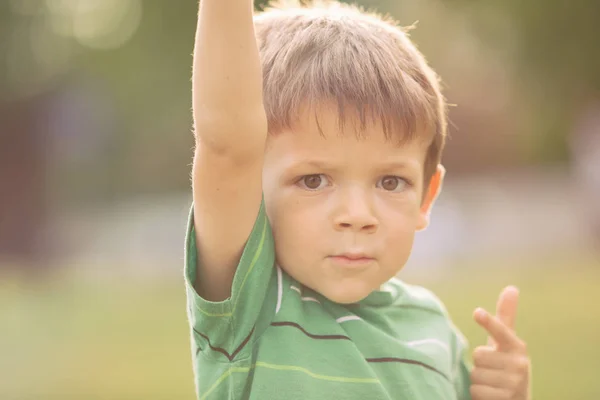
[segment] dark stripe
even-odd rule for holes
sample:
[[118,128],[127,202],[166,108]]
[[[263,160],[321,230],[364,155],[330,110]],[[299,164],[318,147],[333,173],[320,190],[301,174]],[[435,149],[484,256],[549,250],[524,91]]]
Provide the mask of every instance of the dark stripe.
[[417,365],[421,366],[437,373],[443,377],[447,380],[450,381],[450,380],[444,373],[437,369],[429,365],[416,360],[396,358],[394,357],[383,357],[381,358],[366,358],[366,361],[372,363],[396,362],[401,363]]
[[[378,358],[365,358],[366,361],[370,363],[378,363],[395,362],[416,365],[423,367],[437,373],[448,381],[451,381],[444,373],[434,367],[416,360],[407,359],[392,357],[382,357]],[[270,324],[275,327],[288,326],[293,327],[299,330],[307,336],[313,339],[322,340],[351,340],[348,336],[342,335],[318,335],[307,332],[303,327],[296,323],[289,321],[283,321],[279,322],[274,322]],[[193,331],[205,339],[212,350],[219,352],[226,356],[230,362],[239,353],[248,342],[255,328],[253,327],[251,331],[238,347],[231,355],[223,348],[213,346],[207,336],[198,331],[194,327]],[[196,354],[201,351],[200,346],[197,350]]]
[[[210,342],[210,339],[204,334],[193,328],[194,332],[205,339],[212,350],[221,353],[227,357],[229,361],[232,361],[233,359],[242,349],[248,342],[251,336],[254,331],[254,326],[251,331],[234,352],[230,355],[225,349],[218,347],[213,346]],[[199,347],[196,354],[201,350]]]
[[247,336],[238,347],[231,355],[230,361],[237,355],[248,342],[254,331],[255,327],[253,327],[249,334]]
[[[398,358],[394,357],[382,357],[380,358],[365,358],[366,362],[374,363],[395,362],[416,365],[418,365],[437,373],[450,382],[450,379],[442,372],[434,367],[416,360]],[[313,339],[326,339],[351,340],[348,336],[340,335],[318,335],[312,334],[308,332],[302,327],[298,324],[293,322],[287,321],[280,322],[275,322],[271,323],[271,326],[290,326],[296,328],[302,332],[307,336]]]
[[275,327],[282,326],[289,326],[294,327],[301,331],[307,336],[313,339],[328,339],[337,340],[335,339],[342,340],[351,340],[350,338],[344,335],[320,335],[312,334],[308,332],[302,327],[298,324],[293,322],[285,321],[280,322],[274,322],[270,324]]

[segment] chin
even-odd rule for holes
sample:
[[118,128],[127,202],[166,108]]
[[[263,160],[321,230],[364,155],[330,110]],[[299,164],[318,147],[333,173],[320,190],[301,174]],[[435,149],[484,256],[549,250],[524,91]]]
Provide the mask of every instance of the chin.
[[336,290],[328,291],[324,293],[322,292],[321,294],[328,298],[331,301],[340,304],[351,304],[359,302],[367,297],[372,291],[365,288],[360,290],[355,289],[353,290]]

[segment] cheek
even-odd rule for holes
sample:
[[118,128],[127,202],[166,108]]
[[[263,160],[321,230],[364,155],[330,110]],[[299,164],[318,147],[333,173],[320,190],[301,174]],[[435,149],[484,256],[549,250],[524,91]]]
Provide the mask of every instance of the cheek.
[[307,254],[306,248],[316,248],[319,242],[317,241],[322,235],[318,234],[323,232],[323,218],[319,217],[319,212],[318,207],[310,206],[299,200],[291,197],[286,197],[282,192],[270,198],[270,201],[265,200],[268,215],[272,228],[277,250],[279,254],[294,254],[296,258]]
[[304,220],[292,212],[285,211],[277,215],[275,221],[272,225],[276,256],[277,262],[289,273],[293,276],[298,278],[305,273],[306,266],[314,264],[317,260],[316,256],[322,252],[318,250],[321,244],[322,236],[318,234],[318,229],[308,221]]
[[388,210],[387,217],[382,219],[382,229],[384,233],[383,238],[386,248],[396,259],[408,257],[412,247],[419,217],[418,207],[395,207]]
[[382,258],[382,265],[384,268],[385,273],[391,276],[397,274],[407,263],[412,251],[414,239],[414,231],[397,230],[395,235],[389,235],[386,237],[384,246],[385,252]]
[[383,225],[386,225],[389,230],[395,234],[415,232],[417,224],[419,220],[420,211],[420,207],[418,202],[414,196],[408,196],[404,198],[379,198],[377,204],[378,212],[378,218]]

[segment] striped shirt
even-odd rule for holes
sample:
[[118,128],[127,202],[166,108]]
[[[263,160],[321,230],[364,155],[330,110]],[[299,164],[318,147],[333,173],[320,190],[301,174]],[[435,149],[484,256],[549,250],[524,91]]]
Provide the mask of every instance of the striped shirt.
[[190,214],[186,243],[185,274],[192,345],[195,382],[198,399],[287,399],[365,399],[458,400],[469,399],[469,368],[462,356],[467,344],[453,325],[440,301],[428,290],[393,279],[358,304],[344,305],[336,304],[297,282],[275,264],[274,242],[263,204],[239,263],[233,282],[230,299],[220,302],[210,302],[200,297],[194,289],[197,257],[193,224],[193,210]]

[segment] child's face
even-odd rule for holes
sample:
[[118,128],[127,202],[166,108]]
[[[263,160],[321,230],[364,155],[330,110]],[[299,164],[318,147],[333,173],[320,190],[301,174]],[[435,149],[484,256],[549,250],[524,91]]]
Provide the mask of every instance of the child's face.
[[433,178],[427,195],[423,201],[423,178],[426,144],[416,140],[400,145],[385,139],[382,127],[375,125],[368,127],[364,139],[357,139],[350,123],[348,132],[339,135],[336,113],[323,112],[319,117],[319,123],[325,135],[321,135],[313,118],[304,118],[293,132],[285,132],[268,138],[263,175],[263,181],[266,210],[272,226],[278,263],[294,279],[337,303],[350,303],[359,301],[397,273],[405,264],[411,252],[415,231],[426,228],[429,209],[437,193],[441,179],[440,171]]

